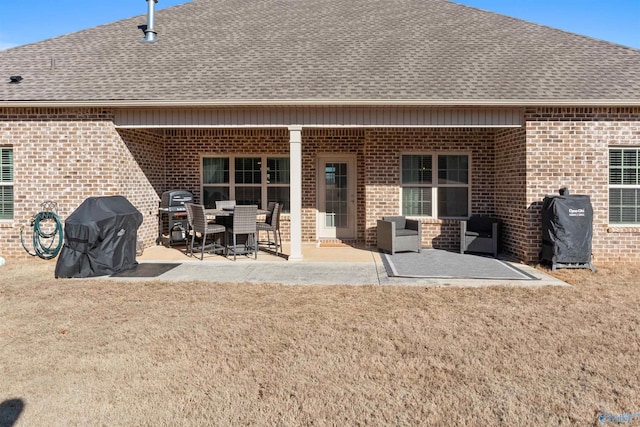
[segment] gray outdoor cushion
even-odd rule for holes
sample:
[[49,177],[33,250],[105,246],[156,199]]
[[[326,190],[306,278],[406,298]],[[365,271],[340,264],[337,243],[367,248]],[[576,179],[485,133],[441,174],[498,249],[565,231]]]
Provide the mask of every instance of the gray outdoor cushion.
[[396,223],[396,229],[405,229],[406,225],[406,217],[402,216],[386,216],[382,218],[384,219],[382,220],[388,221],[392,221]]
[[410,236],[417,235],[419,231],[410,229],[406,229],[402,228],[404,229],[396,229],[396,236]]

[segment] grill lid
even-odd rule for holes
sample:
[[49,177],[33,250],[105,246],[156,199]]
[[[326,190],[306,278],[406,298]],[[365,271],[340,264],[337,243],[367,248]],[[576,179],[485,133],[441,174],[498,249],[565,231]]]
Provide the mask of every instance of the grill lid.
[[180,207],[184,207],[184,203],[193,203],[194,197],[192,193],[186,190],[170,190],[172,191],[167,191],[162,194],[160,207],[163,208]]

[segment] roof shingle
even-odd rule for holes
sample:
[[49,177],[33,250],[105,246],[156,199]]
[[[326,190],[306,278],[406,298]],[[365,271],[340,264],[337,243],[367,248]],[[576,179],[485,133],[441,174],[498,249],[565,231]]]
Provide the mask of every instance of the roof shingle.
[[[0,101],[65,101],[232,102],[276,102],[425,101],[549,101],[560,100],[583,101],[614,100],[637,102],[640,98],[640,51],[442,0],[196,0],[156,12],[157,43],[139,43],[143,35],[137,27],[147,21],[144,15],[0,52]],[[9,75],[20,75],[25,79],[19,84],[9,84]]]

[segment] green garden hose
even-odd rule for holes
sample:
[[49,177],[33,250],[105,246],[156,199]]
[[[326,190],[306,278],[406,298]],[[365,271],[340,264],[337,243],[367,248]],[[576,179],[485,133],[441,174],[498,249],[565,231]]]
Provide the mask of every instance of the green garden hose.
[[[33,228],[33,233],[32,238],[33,242],[34,252],[31,252],[26,246],[23,237],[23,231],[21,227],[20,231],[20,237],[23,248],[32,256],[38,256],[44,259],[51,259],[56,257],[61,249],[63,244],[63,226],[57,214],[50,211],[43,211],[33,216],[31,220],[31,224]],[[42,228],[41,224],[52,220],[56,223],[52,231],[47,232]]]

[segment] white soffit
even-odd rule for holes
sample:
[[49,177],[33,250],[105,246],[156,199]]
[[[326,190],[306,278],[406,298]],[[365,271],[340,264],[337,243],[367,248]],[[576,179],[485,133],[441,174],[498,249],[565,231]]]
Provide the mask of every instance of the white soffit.
[[291,107],[253,107],[205,108],[125,108],[116,110],[115,119],[116,126],[122,128],[246,128],[257,127],[261,128],[286,127],[293,125],[324,128],[363,127],[521,127],[523,123],[523,109],[514,107],[484,107],[466,108],[444,107],[440,108],[426,107],[355,107],[341,106],[333,107],[293,106]]

